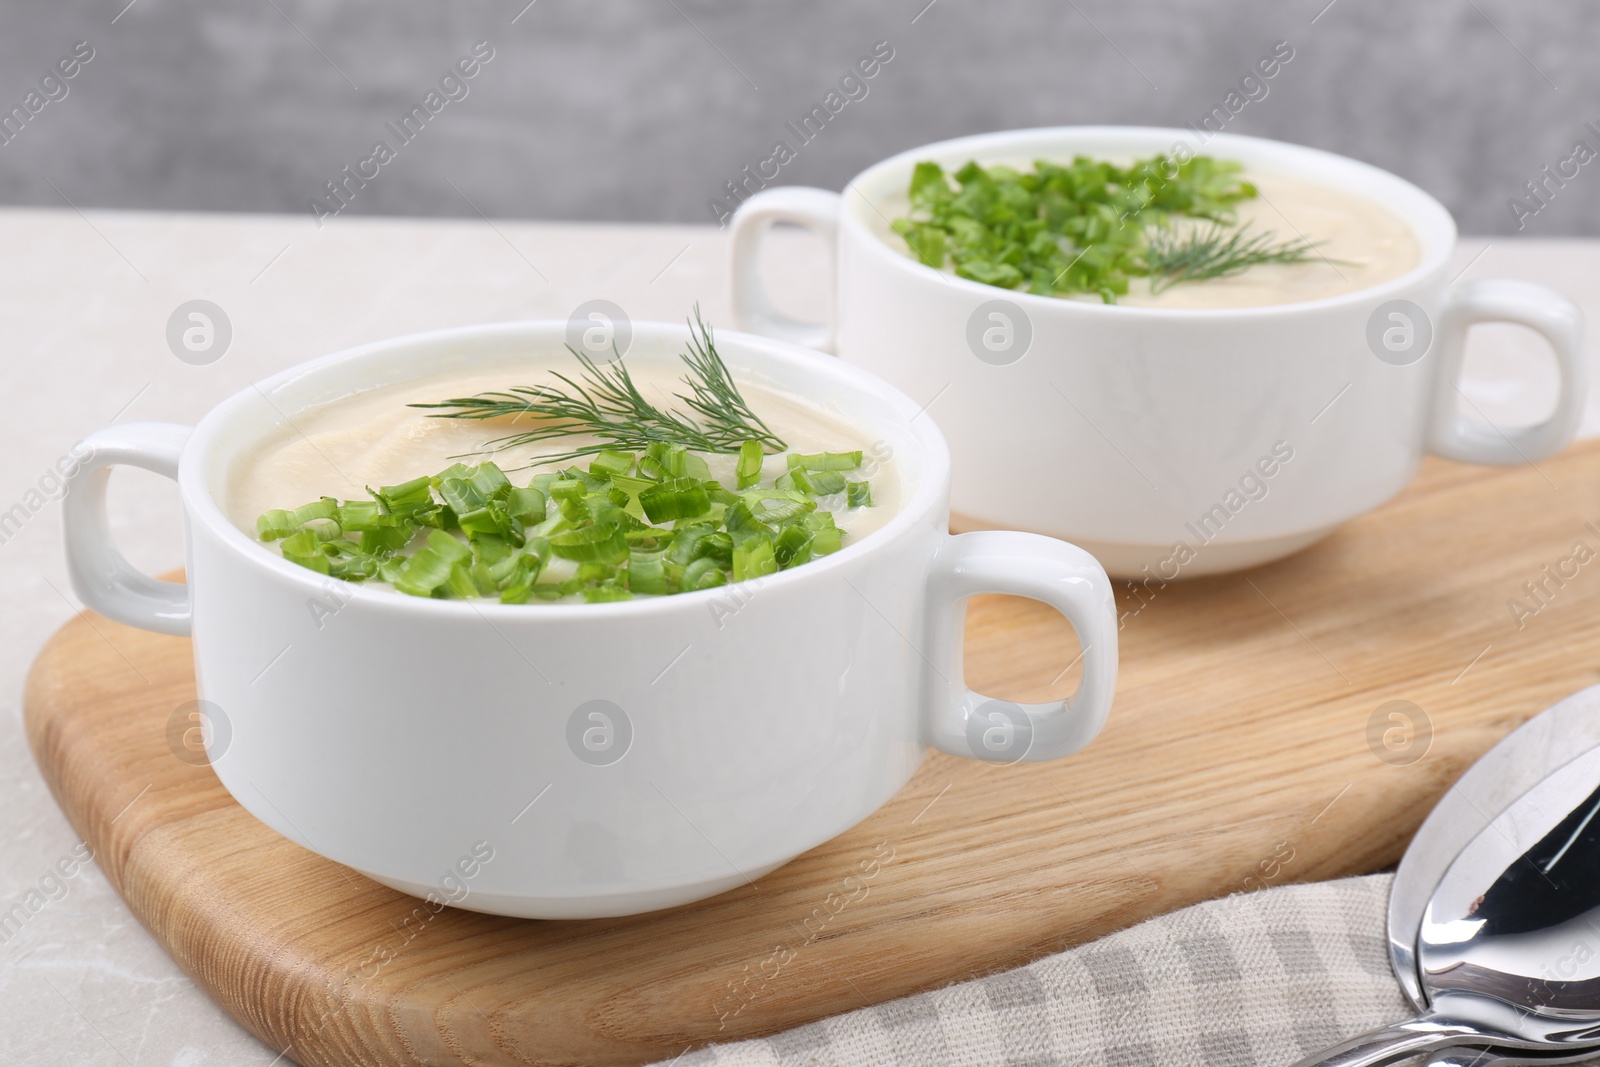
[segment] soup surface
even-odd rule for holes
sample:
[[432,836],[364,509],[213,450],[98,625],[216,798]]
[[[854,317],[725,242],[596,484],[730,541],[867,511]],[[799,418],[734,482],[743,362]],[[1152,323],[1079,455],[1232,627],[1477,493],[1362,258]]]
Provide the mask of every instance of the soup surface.
[[[296,414],[257,446],[238,458],[229,472],[224,511],[239,528],[254,538],[259,517],[274,509],[293,509],[322,497],[370,500],[368,490],[437,474],[455,463],[476,464],[489,459],[506,471],[513,486],[526,486],[538,475],[577,467],[587,470],[592,456],[549,462],[547,458],[597,441],[582,433],[500,451],[484,451],[489,440],[533,428],[527,415],[476,420],[430,417],[430,411],[407,406],[523,386],[555,384],[551,370],[541,366],[522,371],[511,367],[484,374],[440,376],[359,393]],[[817,497],[818,510],[830,512],[847,548],[890,521],[901,505],[901,483],[887,446],[802,399],[743,382],[738,385],[750,407],[788,447],[787,452],[766,455],[759,485],[769,486],[786,472],[788,453],[862,453],[861,468],[846,472],[850,481],[869,480],[872,505],[850,507],[843,492]],[[628,366],[641,392],[662,409],[683,410],[681,366]],[[736,487],[735,455],[693,453],[704,459],[712,476],[729,489]],[[557,582],[577,574],[577,564],[570,559],[550,558],[539,580]]]
[[[1364,197],[1290,175],[1246,170],[1239,176],[1255,185],[1260,195],[1236,205],[1236,223],[1254,233],[1270,233],[1278,240],[1304,239],[1316,245],[1312,258],[1304,263],[1255,265],[1233,276],[1176,283],[1153,294],[1148,279],[1132,278],[1129,293],[1118,297],[1117,305],[1164,308],[1233,308],[1295,303],[1320,299],[1369,288],[1405,274],[1421,261],[1421,247],[1410,227],[1391,212]],[[915,259],[904,239],[890,228],[889,221],[907,214],[911,204],[902,188],[876,202],[877,211],[862,213],[868,227],[897,252]],[[1182,220],[1175,227],[1180,233],[1187,227],[1202,225],[1194,220]],[[1091,293],[1062,298],[1100,302]]]

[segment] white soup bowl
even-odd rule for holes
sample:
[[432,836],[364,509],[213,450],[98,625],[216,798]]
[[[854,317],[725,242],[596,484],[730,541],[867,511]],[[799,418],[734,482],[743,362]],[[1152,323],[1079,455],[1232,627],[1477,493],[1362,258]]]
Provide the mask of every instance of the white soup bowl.
[[[1440,202],[1392,173],[1337,155],[1280,142],[1220,133],[1197,145],[1194,131],[1135,127],[1069,127],[1019,130],[968,137],[913,149],[872,166],[848,183],[844,195],[797,186],[761,190],[740,205],[731,225],[733,299],[738,327],[816,347],[872,371],[929,407],[953,445],[952,508],[957,529],[1020,528],[1066,538],[1094,553],[1113,575],[1161,581],[1254,566],[1298,550],[1394,496],[1412,480],[1426,452],[1465,462],[1500,465],[1538,462],[1572,441],[1587,397],[1581,314],[1570,299],[1520,280],[1452,283],[1449,274],[1457,227]],[[1116,306],[996,288],[923,265],[887,229],[919,160],[934,160],[951,172],[971,160],[1024,166],[1082,155],[1119,160],[1173,153],[1176,146],[1366,197],[1410,225],[1421,250],[1417,266],[1387,283],[1329,298],[1271,306],[1201,309]],[[1541,333],[1554,351],[1561,382],[1553,412],[1534,426],[1495,429],[1464,407],[1458,384],[1467,327],[1487,321],[1515,322]],[[833,319],[822,325],[797,322],[776,308],[757,270],[761,240],[775,222],[808,227],[829,242],[836,269]]]
[[[284,430],[300,413],[354,393],[445,372],[506,371],[508,385],[531,368],[564,364],[565,321],[450,329],[368,345],[298,366],[226,399],[192,428],[167,424],[114,425],[87,438],[92,455],[73,476],[64,511],[72,584],[88,607],[121,622],[174,635],[191,634],[212,767],[231,794],[258,819],[295,842],[405,892],[487,912],[549,919],[622,915],[682,904],[749,882],[867,817],[908,781],[929,748],[1005,762],[1062,758],[1090,742],[1110,709],[1117,664],[1115,611],[1107,577],[1087,552],[1029,533],[947,534],[949,461],[942,435],[908,398],[868,373],[778,340],[721,332],[719,349],[738,378],[806,399],[883,445],[903,482],[903,507],[885,526],[834,554],[766,578],[688,594],[611,603],[522,605],[420,598],[330,579],[289,562],[229,521],[224,502],[234,461]],[[1002,592],[1043,600],[1068,618],[1083,646],[1081,683],[1070,700],[1021,706],[974,694],[962,682],[962,634],[967,596]],[[139,466],[177,479],[186,525],[187,586],[135,572],[109,539],[104,490],[113,465]],[[675,360],[690,335],[679,325],[635,324],[629,363]]]

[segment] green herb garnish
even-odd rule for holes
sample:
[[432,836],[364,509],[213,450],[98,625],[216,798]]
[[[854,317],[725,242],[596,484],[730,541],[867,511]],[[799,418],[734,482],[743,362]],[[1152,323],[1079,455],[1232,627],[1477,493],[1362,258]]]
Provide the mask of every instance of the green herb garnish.
[[[503,604],[581,598],[595,602],[696,591],[778,572],[840,550],[844,538],[829,507],[872,507],[870,483],[845,477],[863,464],[861,451],[787,455],[775,481],[761,485],[765,456],[788,447],[748,408],[697,311],[686,362],[690,392],[678,396],[693,414],[664,412],[642,397],[621,360],[605,369],[574,350],[584,370],[581,383],[556,373],[568,391],[538,385],[414,407],[455,409],[437,417],[477,419],[529,413],[552,424],[492,441],[485,451],[537,444],[587,432],[599,442],[534,460],[541,465],[558,465],[588,455],[587,469],[574,465],[533,475],[527,486],[517,486],[497,463],[454,464],[434,475],[368,490],[371,500],[339,501],[327,496],[294,510],[272,509],[258,518],[258,538],[279,544],[284,558],[320,573],[352,581],[382,579],[404,594],[434,598],[497,597]],[[713,478],[705,456],[716,452],[735,456],[730,486]]]
[[593,435],[599,442],[541,458],[541,462],[563,462],[608,451],[637,452],[657,443],[705,453],[735,453],[752,441],[764,452],[781,451],[788,446],[750,409],[717,351],[711,329],[702,321],[697,307],[688,352],[682,358],[689,371],[683,379],[690,392],[677,395],[691,413],[664,410],[642,395],[621,358],[608,366],[598,365],[585,354],[569,348],[583,367],[580,383],[557,371],[554,375],[564,386],[522,386],[439,402],[411,404],[417,408],[450,409],[436,418],[482,419],[526,415],[546,422],[533,429],[488,441],[483,451],[496,452],[582,434]]
[[[937,162],[917,163],[910,184],[911,213],[890,223],[921,262],[978,282],[1045,295],[1094,294],[1109,304],[1128,292],[1130,277],[1150,277],[1153,292],[1181,282],[1228,275],[1265,262],[1290,263],[1311,259],[1314,246],[1301,240],[1274,244],[1268,234],[1224,233],[1234,222],[1236,204],[1258,195],[1254,185],[1238,177],[1242,164],[1199,155],[1181,163],[1161,155],[1123,167],[1079,155],[1068,165],[1039,161],[1031,171],[969,162],[949,177]],[[1173,221],[1188,218],[1212,222],[1210,229],[1175,236]]]
[[1207,226],[1192,228],[1181,234],[1169,229],[1154,228],[1147,237],[1146,262],[1152,293],[1158,293],[1178,283],[1230,276],[1254,266],[1273,263],[1288,264],[1305,262],[1314,257],[1314,244],[1302,238],[1276,243],[1271,233],[1250,232],[1248,225],[1230,232],[1214,222]]
[[818,498],[842,491],[848,508],[872,506],[869,482],[845,480],[845,471],[860,468],[860,452],[789,456],[785,471],[772,485],[761,487],[758,466],[753,484],[742,450],[733,488],[691,472],[706,464],[681,446],[654,442],[644,455],[609,450],[595,456],[588,466],[535,475],[527,487],[517,487],[495,463],[455,464],[431,477],[368,491],[372,501],[340,501],[325,497],[296,511],[270,510],[257,521],[260,539],[279,542],[284,558],[315,571],[354,582],[382,578],[403,594],[434,598],[498,597],[503,604],[580,597],[592,602],[695,591],[779,572],[841,549],[842,533]]

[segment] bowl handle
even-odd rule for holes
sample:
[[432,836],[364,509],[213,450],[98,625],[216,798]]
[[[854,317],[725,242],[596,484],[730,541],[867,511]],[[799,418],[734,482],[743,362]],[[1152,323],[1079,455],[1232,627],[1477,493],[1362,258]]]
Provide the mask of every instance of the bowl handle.
[[191,605],[186,585],[156,579],[134,569],[112,541],[106,510],[106,491],[113,465],[136,466],[176,480],[181,450],[191,431],[187,426],[165,423],[132,423],[100,430],[87,436],[75,450],[89,453],[68,479],[68,490],[63,502],[64,537],[69,574],[74,591],[86,606],[107,618],[140,628],[184,637],[191,631]]
[[814,232],[825,241],[829,263],[836,264],[837,229],[841,198],[837,193],[809,187],[789,186],[760,191],[742,203],[731,220],[731,259],[732,303],[736,328],[832,353],[835,337],[833,324],[802,323],[785,315],[774,306],[759,273],[759,247],[773,223],[790,223]]
[[[1588,363],[1583,348],[1583,316],[1571,299],[1543,286],[1516,280],[1482,280],[1453,287],[1443,312],[1438,341],[1441,362],[1436,375],[1427,447],[1430,452],[1457,461],[1491,465],[1515,465],[1535,462],[1559,452],[1575,438],[1588,397]],[[1501,430],[1485,420],[1468,418],[1459,413],[1460,402],[1467,400],[1459,390],[1466,332],[1471,325],[1486,322],[1508,322],[1525,326],[1542,335],[1555,353],[1561,385],[1552,414],[1535,425]]]
[[[946,537],[935,558],[930,575],[930,632],[928,665],[933,676],[928,742],[948,754],[1002,763],[1056,759],[1077,752],[1097,736],[1111,707],[1118,665],[1118,619],[1109,579],[1098,561],[1085,550],[1053,538],[1021,532],[981,531]],[[1021,705],[992,698],[965,688],[963,642],[967,597],[984,593],[1010,594],[1038,600],[1058,610],[1074,628],[1081,648],[1082,676],[1075,694],[1063,701]]]

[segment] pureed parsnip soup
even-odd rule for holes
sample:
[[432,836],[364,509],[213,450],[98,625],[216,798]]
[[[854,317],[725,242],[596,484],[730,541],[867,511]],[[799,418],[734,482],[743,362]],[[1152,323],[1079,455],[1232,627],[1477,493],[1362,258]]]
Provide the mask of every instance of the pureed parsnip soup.
[[703,328],[684,359],[588,364],[569,354],[529,359],[527,369],[425,379],[363,392],[296,415],[290,425],[236,462],[229,475],[226,511],[236,524],[294,562],[323,573],[423,597],[496,599],[508,603],[610,601],[707,589],[796,567],[856,542],[886,523],[900,507],[902,487],[885,447],[801,399],[732,379]]
[[931,162],[917,165],[907,193],[878,206],[884,217],[873,220],[879,235],[892,247],[922,262],[986,284],[1064,298],[1157,308],[1237,308],[1309,301],[1369,288],[1408,272],[1420,262],[1421,247],[1408,225],[1381,206],[1355,194],[1287,174],[1244,170],[1238,163],[1201,156],[1179,165],[1160,156],[1121,164],[1081,157],[1065,163],[1041,162],[1019,166],[969,164],[951,174]]

